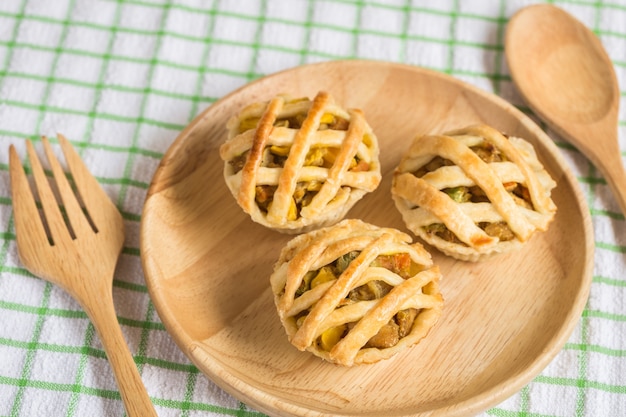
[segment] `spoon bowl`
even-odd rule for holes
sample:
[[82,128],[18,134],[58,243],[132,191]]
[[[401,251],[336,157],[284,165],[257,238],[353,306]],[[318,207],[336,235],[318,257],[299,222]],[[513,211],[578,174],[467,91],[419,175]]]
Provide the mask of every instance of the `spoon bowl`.
[[508,24],[505,41],[505,53],[513,81],[529,107],[555,131],[576,146],[602,172],[613,192],[622,213],[626,213],[626,176],[620,154],[617,130],[620,93],[618,83],[612,63],[600,41],[591,30],[565,11],[552,5],[534,5],[522,9],[513,16]]

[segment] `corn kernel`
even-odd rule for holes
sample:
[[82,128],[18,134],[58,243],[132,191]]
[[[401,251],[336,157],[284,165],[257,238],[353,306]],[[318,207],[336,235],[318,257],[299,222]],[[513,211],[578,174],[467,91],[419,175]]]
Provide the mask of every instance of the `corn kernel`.
[[319,271],[317,275],[313,279],[310,284],[311,289],[326,282],[333,280],[336,278],[332,271],[329,267],[322,267]]
[[335,118],[333,117],[335,116],[330,113],[324,113],[321,118],[320,120],[320,124],[329,124],[333,123]]
[[320,336],[320,347],[326,351],[330,351],[340,340],[344,334],[346,329],[346,325],[344,324],[339,326],[333,327],[323,332]]
[[281,146],[274,145],[270,146],[270,152],[276,155],[281,156],[288,156],[290,151],[290,147],[288,146]]
[[292,197],[289,209],[287,215],[288,220],[296,220],[298,216],[297,207],[294,199]]

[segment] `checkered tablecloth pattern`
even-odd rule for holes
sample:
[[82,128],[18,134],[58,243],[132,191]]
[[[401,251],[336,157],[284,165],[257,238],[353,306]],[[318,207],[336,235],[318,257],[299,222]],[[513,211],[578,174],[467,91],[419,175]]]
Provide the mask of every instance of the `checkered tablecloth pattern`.
[[[24,158],[26,138],[37,142],[40,135],[55,136],[58,131],[68,137],[123,214],[128,234],[115,277],[114,294],[119,320],[145,384],[160,416],[258,416],[262,415],[219,389],[192,365],[171,340],[151,303],[142,273],[139,249],[139,229],[145,193],[161,158],[183,127],[214,101],[250,81],[279,70],[314,62],[351,58],[363,58],[405,63],[444,72],[500,96],[529,113],[514,88],[504,59],[503,40],[507,21],[516,10],[535,1],[513,0],[326,0],[0,0],[0,416],[119,416],[125,412],[100,341],[84,312],[64,291],[28,273],[18,261],[9,180],[7,147],[13,143]],[[569,163],[587,199],[595,230],[596,258],[590,298],[575,332],[555,360],[525,388],[483,415],[508,417],[527,416],[626,416],[626,222],[600,173],[573,147],[548,130]],[[571,0],[553,2],[578,17],[600,37],[613,61],[621,86],[620,140],[622,152],[626,152],[626,0]]]

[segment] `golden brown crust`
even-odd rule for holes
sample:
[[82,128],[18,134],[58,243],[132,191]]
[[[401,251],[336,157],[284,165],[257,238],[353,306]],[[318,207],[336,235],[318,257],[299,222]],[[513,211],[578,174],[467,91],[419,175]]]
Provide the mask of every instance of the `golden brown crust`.
[[264,150],[267,144],[276,116],[282,107],[284,101],[276,98],[271,100],[265,112],[261,118],[255,131],[249,155],[242,170],[240,190],[237,196],[237,201],[244,210],[249,211],[253,209],[257,173],[260,166]]
[[[245,108],[228,122],[229,137],[220,149],[220,156],[225,161],[224,176],[227,184],[238,203],[253,220],[268,227],[287,233],[298,233],[334,223],[342,219],[350,208],[367,193],[376,189],[381,179],[377,138],[365,120],[363,112],[357,109],[344,110],[337,106],[329,94],[321,91],[312,101],[305,99],[293,100],[286,96],[278,96],[266,103],[256,103]],[[284,154],[279,163],[269,164],[265,161],[271,149],[280,149]],[[259,206],[258,186],[265,187],[269,194],[265,205]],[[246,158],[241,169],[234,168],[237,158]],[[304,203],[297,200],[298,193],[308,193],[308,197]],[[298,119],[298,126],[290,126],[288,121]],[[343,122],[328,124],[325,118]],[[242,125],[251,123],[255,125],[242,130]],[[316,152],[327,156],[315,158]],[[360,165],[355,168],[356,160]]]
[[[438,267],[433,265],[430,256],[419,243],[410,244],[410,236],[393,229],[381,228],[356,220],[345,220],[335,225],[301,235],[291,240],[281,252],[271,277],[271,283],[278,314],[292,344],[300,350],[307,350],[328,361],[347,366],[364,363],[371,363],[388,358],[400,351],[419,342],[432,328],[440,316],[443,302],[438,286],[441,274]],[[395,329],[394,340],[383,346],[371,343],[385,326]],[[375,284],[386,289],[377,296],[361,296],[359,290]],[[405,322],[407,335],[397,330],[398,315],[412,312],[413,320]],[[333,269],[337,275],[329,275],[317,285],[312,281],[307,284],[307,277],[319,276],[327,268]],[[325,341],[325,336],[337,329],[342,329],[330,346]],[[347,255],[351,261],[337,271],[338,265]],[[402,267],[395,265],[398,259],[402,259]]]
[[[509,251],[519,247],[537,230],[546,230],[556,211],[556,207],[550,197],[551,191],[555,184],[538,160],[532,145],[520,138],[508,138],[493,128],[483,125],[476,125],[439,135],[422,136],[416,139],[394,172],[392,187],[392,196],[408,228],[427,242],[451,256],[464,260],[477,261],[494,254]],[[432,231],[445,226],[446,238]],[[454,194],[460,191],[465,193],[463,199]],[[515,195],[511,190],[523,193],[523,197]],[[438,157],[439,164],[429,165]],[[495,230],[487,225],[498,225]],[[499,234],[492,230],[505,231]]]

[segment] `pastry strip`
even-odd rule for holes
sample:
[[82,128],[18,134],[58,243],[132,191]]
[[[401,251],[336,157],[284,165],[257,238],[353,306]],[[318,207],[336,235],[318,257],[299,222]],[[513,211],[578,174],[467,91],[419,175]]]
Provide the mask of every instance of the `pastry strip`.
[[301,127],[296,134],[287,159],[280,175],[278,183],[278,187],[275,192],[273,202],[268,212],[267,216],[269,222],[279,222],[286,217],[292,202],[294,192],[298,179],[298,175],[304,164],[306,156],[311,146],[310,136],[317,131],[324,109],[329,101],[329,97],[327,93],[321,92],[314,99],[306,118],[303,122]]
[[459,204],[455,203],[449,196],[441,192],[424,180],[409,173],[404,173],[396,177],[397,195],[430,212],[437,218],[463,242],[475,248],[482,247],[487,247],[497,243],[497,239],[488,235],[475,224],[474,220],[465,213]]
[[388,234],[384,234],[364,248],[356,259],[352,261],[348,267],[337,280],[337,281],[322,297],[309,313],[306,317],[302,325],[291,340],[292,344],[298,348],[303,350],[312,343],[317,334],[317,328],[322,320],[323,320],[334,310],[341,300],[347,296],[349,291],[355,287],[355,283],[372,262],[379,255],[379,247],[390,241],[392,237]]
[[406,280],[398,286],[394,287],[388,295],[380,300],[375,306],[365,313],[355,326],[347,335],[334,346],[330,353],[332,359],[340,360],[350,366],[359,351],[371,338],[377,334],[381,327],[390,321],[398,311],[410,308],[433,308],[441,302],[440,297],[423,294],[415,295],[425,284],[433,280],[439,273],[438,267],[434,267]]
[[555,206],[551,199],[543,192],[543,188],[526,159],[522,157],[519,150],[501,133],[494,128],[484,125],[474,125],[457,131],[449,132],[448,135],[461,134],[469,134],[481,137],[491,143],[504,152],[508,159],[514,162],[525,178],[523,182],[528,189],[535,209],[541,213],[547,213],[554,210]]
[[267,108],[259,122],[258,127],[254,133],[254,139],[250,153],[242,170],[241,183],[237,200],[241,207],[248,212],[254,210],[255,200],[255,190],[257,173],[260,166],[264,150],[277,115],[280,111],[284,103],[283,97],[276,97],[268,103]]
[[365,133],[365,120],[362,112],[358,110],[349,110],[352,122],[346,134],[346,137],[337,157],[331,168],[328,171],[328,176],[321,189],[310,204],[302,210],[303,217],[311,217],[317,215],[337,193],[339,188],[343,185],[342,179],[348,171],[351,162]]

